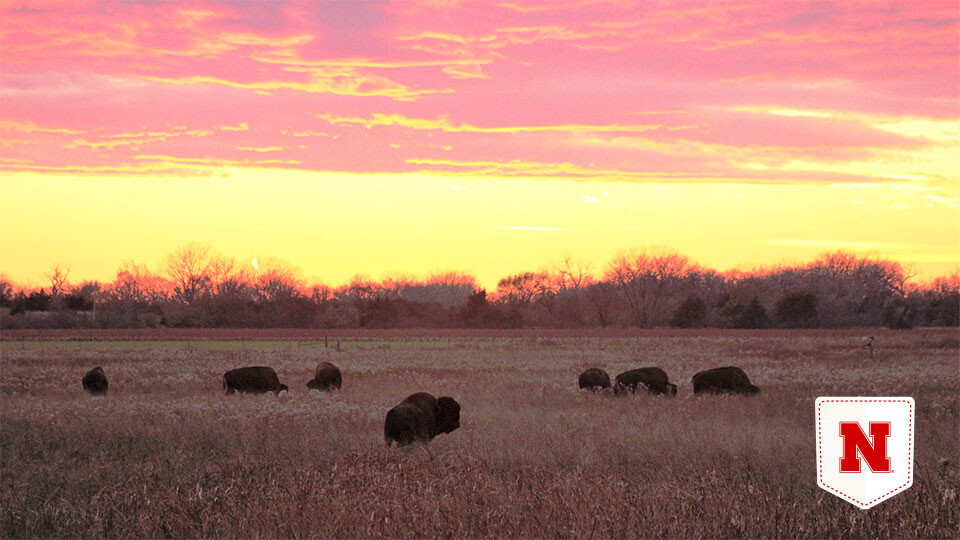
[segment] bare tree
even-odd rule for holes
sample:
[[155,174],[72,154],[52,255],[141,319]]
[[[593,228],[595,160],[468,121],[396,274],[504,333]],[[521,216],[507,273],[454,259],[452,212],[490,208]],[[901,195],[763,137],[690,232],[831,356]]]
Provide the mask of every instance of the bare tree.
[[497,300],[508,304],[525,305],[532,301],[551,297],[556,294],[556,290],[551,282],[550,275],[546,272],[526,272],[500,279],[497,290]]
[[274,258],[265,258],[259,261],[259,268],[256,274],[255,285],[260,299],[264,301],[273,301],[298,295],[302,286],[299,269],[286,261]]
[[51,288],[51,296],[56,297],[62,296],[66,292],[69,285],[68,279],[70,270],[57,263],[46,276],[50,280]]
[[414,286],[421,285],[416,276],[410,273],[402,272],[395,272],[387,275],[380,283],[379,288],[383,296],[394,298],[398,298],[402,296],[404,289]]
[[316,303],[324,303],[332,299],[333,295],[333,290],[328,286],[324,284],[314,284],[311,289],[311,299]]
[[433,272],[427,278],[426,283],[429,284],[456,286],[471,288],[478,291],[480,288],[474,275],[469,273],[456,271],[445,271],[443,272]]
[[353,276],[348,284],[337,289],[334,293],[335,297],[347,300],[362,301],[374,299],[379,293],[379,285],[368,276],[364,274],[357,274]]
[[153,273],[144,265],[139,265],[131,261],[125,261],[118,270],[114,283],[108,291],[109,296],[117,300],[131,302],[137,304],[157,303],[166,297],[169,290],[170,283],[160,276]]
[[586,289],[586,297],[600,325],[605,328],[612,323],[612,316],[611,315],[616,298],[616,291],[615,286],[605,280],[588,286]]
[[210,245],[193,242],[181,247],[167,257],[165,267],[167,274],[173,282],[175,287],[175,295],[189,302],[197,298],[210,287],[211,278],[210,274],[213,258]]
[[210,285],[217,295],[230,294],[234,294],[238,291],[250,285],[251,277],[248,267],[234,258],[230,257],[212,256],[210,262],[209,267]]
[[577,290],[591,283],[592,279],[590,272],[589,264],[581,260],[575,259],[570,255],[565,255],[563,259],[555,265],[555,271],[558,277],[557,281],[560,290],[572,289]]
[[663,248],[623,251],[610,263],[606,275],[606,279],[616,285],[629,306],[636,324],[645,327],[650,326],[653,321],[652,316],[661,312],[671,287],[698,271],[699,267],[689,261],[687,257],[675,251]]
[[0,273],[0,306],[4,307],[8,307],[12,306],[14,294],[14,285],[5,273]]

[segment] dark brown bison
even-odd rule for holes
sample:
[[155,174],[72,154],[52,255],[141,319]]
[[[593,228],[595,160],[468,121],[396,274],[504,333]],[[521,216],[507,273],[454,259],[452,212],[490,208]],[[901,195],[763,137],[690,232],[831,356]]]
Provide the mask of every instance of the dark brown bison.
[[600,391],[611,387],[611,383],[609,375],[603,370],[599,368],[590,368],[581,373],[578,380],[579,389],[587,389],[593,391]]
[[720,394],[728,393],[750,395],[759,393],[760,389],[751,383],[748,377],[740,367],[728,366],[699,372],[693,376],[693,385],[695,394],[703,393]]
[[99,365],[85,374],[82,379],[82,386],[89,394],[106,394],[108,390],[108,381],[103,370]]
[[421,392],[410,395],[399,404],[388,411],[385,419],[384,432],[385,442],[390,447],[394,441],[400,446],[406,445],[416,442],[428,442],[441,433],[449,433],[459,428],[460,406],[453,398],[445,396],[437,398],[428,393]]
[[616,376],[614,389],[616,394],[634,393],[643,390],[651,394],[662,395],[676,395],[677,391],[676,385],[669,383],[667,374],[660,367],[648,367],[626,371]]
[[342,377],[340,370],[335,366],[328,362],[321,362],[316,369],[314,378],[306,384],[309,389],[326,390],[341,389]]
[[286,385],[280,383],[277,374],[272,368],[263,366],[254,366],[235,369],[225,373],[223,379],[223,387],[227,395],[237,392],[246,393],[265,393],[271,391],[278,394],[289,389]]

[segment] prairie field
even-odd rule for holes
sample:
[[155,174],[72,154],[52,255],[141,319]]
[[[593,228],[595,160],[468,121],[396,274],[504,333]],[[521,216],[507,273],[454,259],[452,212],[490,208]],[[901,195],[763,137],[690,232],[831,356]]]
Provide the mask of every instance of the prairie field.
[[[175,336],[144,333],[133,335],[5,334],[0,342],[0,537],[275,538],[467,537],[472,538],[772,537],[947,538],[960,535],[960,430],[960,353],[957,330],[772,331],[638,332],[579,334],[571,332],[456,333],[344,333],[325,343],[321,334],[199,332]],[[865,512],[816,487],[814,399],[830,395],[913,396],[917,405],[915,482],[912,488]],[[416,390],[455,397],[462,405],[461,428],[426,445],[389,449],[382,440],[385,411]],[[679,386],[678,397],[598,395],[577,390],[577,375],[587,367],[601,367],[612,375],[641,366],[661,366]],[[691,375],[702,369],[739,365],[763,391],[756,397],[692,395]],[[223,396],[222,374],[245,365],[272,365],[290,393]],[[331,393],[309,392],[305,385],[319,360],[333,361],[343,371],[343,390]],[[108,396],[88,396],[79,385],[84,372],[99,364],[111,382]],[[874,359],[862,346],[867,335],[876,335]]]

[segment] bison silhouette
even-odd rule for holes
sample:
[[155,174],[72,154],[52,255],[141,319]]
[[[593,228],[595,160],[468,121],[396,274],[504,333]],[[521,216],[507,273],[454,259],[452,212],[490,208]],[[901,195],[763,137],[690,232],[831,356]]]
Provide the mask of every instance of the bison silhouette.
[[387,446],[391,446],[394,441],[399,447],[416,442],[428,442],[441,433],[450,433],[460,427],[460,406],[453,398],[446,396],[436,398],[429,393],[419,392],[409,396],[387,412],[384,427],[384,435]]
[[334,364],[327,362],[321,362],[316,369],[314,378],[306,383],[309,389],[326,390],[340,389],[342,384],[342,376],[340,371]]
[[579,389],[587,389],[593,391],[600,391],[611,387],[611,382],[608,373],[599,368],[590,368],[581,373],[578,380]]
[[703,371],[693,375],[694,394],[706,393],[715,394],[734,394],[753,395],[760,392],[760,388],[752,384],[747,376],[741,368],[733,366],[727,366]]
[[88,393],[96,395],[101,394],[106,394],[108,390],[108,381],[103,370],[99,365],[86,373],[82,379],[82,386]]
[[644,390],[651,394],[676,396],[677,390],[676,385],[669,383],[667,374],[660,367],[648,367],[636,369],[626,371],[616,376],[614,390],[616,394],[635,393],[639,391]]
[[235,392],[248,393],[261,393],[272,392],[276,394],[289,388],[285,385],[280,383],[277,374],[272,368],[263,366],[242,367],[226,372],[223,377],[223,387],[227,396]]

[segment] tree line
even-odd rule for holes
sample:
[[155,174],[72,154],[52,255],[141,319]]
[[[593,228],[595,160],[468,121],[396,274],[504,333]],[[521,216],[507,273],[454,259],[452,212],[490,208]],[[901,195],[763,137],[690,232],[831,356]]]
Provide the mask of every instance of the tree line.
[[311,328],[424,328],[617,327],[824,328],[878,326],[907,329],[917,326],[960,326],[960,276],[959,272],[922,284],[911,283],[912,275],[895,261],[840,251],[825,253],[807,264],[720,273],[692,262],[686,255],[667,249],[636,249],[620,253],[597,275],[586,264],[569,257],[545,269],[505,276],[491,293],[480,287],[472,275],[457,272],[437,273],[422,279],[411,276],[395,276],[377,281],[359,274],[341,287],[305,283],[298,269],[282,261],[268,259],[253,265],[216,254],[208,245],[188,244],[171,253],[157,271],[131,261],[121,265],[112,283],[86,282],[71,286],[68,270],[57,266],[47,276],[50,286],[37,289],[20,288],[0,277],[0,328],[254,327]]

